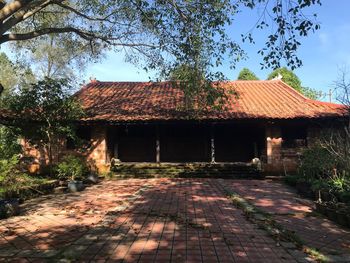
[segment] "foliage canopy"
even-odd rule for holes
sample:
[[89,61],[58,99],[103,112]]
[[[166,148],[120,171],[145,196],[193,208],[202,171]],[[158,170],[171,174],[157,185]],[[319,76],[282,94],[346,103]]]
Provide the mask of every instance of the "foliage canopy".
[[259,80],[259,78],[255,75],[256,74],[247,68],[243,68],[239,73],[238,77],[236,78],[239,80]]
[[[89,47],[92,54],[98,56],[105,50],[125,51],[129,61],[142,65],[148,70],[157,70],[161,76],[168,76],[170,71],[180,65],[185,64],[194,69],[194,73],[188,77],[188,82],[196,82],[197,85],[188,85],[189,92],[184,93],[189,98],[198,99],[203,91],[209,95],[214,94],[213,100],[219,99],[216,92],[207,90],[210,85],[199,85],[198,71],[203,73],[207,82],[224,79],[224,75],[212,69],[222,65],[224,58],[232,67],[246,55],[240,45],[241,41],[254,42],[254,29],[262,29],[271,28],[271,33],[267,35],[266,43],[259,52],[263,58],[262,66],[276,68],[280,66],[280,61],[284,60],[292,69],[301,65],[301,61],[296,54],[300,43],[300,39],[320,27],[314,17],[305,16],[304,11],[309,7],[320,4],[320,0],[302,0],[298,1],[286,0],[242,0],[238,1],[224,0],[206,0],[180,1],[166,0],[162,1],[154,0],[115,0],[93,1],[83,0],[79,1],[47,0],[0,0],[0,44],[8,42],[30,40],[46,37],[48,42],[51,35],[63,35],[67,38],[67,42],[76,43],[76,47]],[[253,29],[238,36],[233,39],[227,34],[227,28],[232,26],[237,13],[247,8],[261,10]],[[57,22],[57,14],[61,15]]]
[[57,80],[47,78],[29,86],[21,89],[16,93],[8,97],[5,104],[17,117],[10,122],[10,126],[14,127],[18,135],[25,138],[33,144],[46,147],[48,154],[50,165],[52,161],[52,146],[56,143],[63,137],[74,137],[74,122],[82,116],[83,112],[79,104],[69,92],[70,86],[67,80],[61,79]]

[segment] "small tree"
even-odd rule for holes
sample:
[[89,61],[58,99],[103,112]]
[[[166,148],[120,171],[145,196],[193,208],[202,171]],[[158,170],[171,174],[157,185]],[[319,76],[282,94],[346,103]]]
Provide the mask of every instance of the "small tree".
[[8,159],[15,155],[20,153],[22,149],[20,144],[18,142],[17,137],[13,130],[3,125],[0,125],[0,160],[3,159]]
[[279,76],[282,76],[282,81],[284,82],[305,96],[311,99],[317,99],[320,97],[320,93],[316,90],[308,87],[304,87],[301,85],[301,81],[297,75],[291,70],[287,69],[286,67],[282,67],[275,70],[268,75],[268,80],[274,79],[275,78]]
[[342,128],[336,127],[339,129],[331,130],[325,137],[322,141],[322,146],[330,152],[341,166],[342,168],[346,170],[347,174],[350,175],[350,81],[347,77],[347,72],[344,70],[342,70],[339,79],[335,83],[335,88],[337,92],[337,99],[344,107],[344,122],[340,127]]
[[7,107],[17,116],[10,124],[17,131],[18,135],[24,137],[33,145],[46,148],[48,156],[48,164],[51,166],[53,159],[52,147],[64,137],[74,137],[74,122],[82,116],[83,112],[79,104],[72,95],[68,92],[71,88],[68,81],[64,79],[53,79],[45,78],[45,79],[29,86],[21,89],[16,93],[8,98],[6,102]]
[[275,70],[268,75],[268,80],[274,79],[280,75],[282,76],[282,81],[283,81],[290,86],[296,90],[300,92],[302,91],[301,84],[301,82],[297,75],[292,71],[286,68],[287,67],[283,67]]
[[240,72],[237,79],[240,80],[259,80],[259,78],[255,75],[256,74],[247,68],[243,68]]

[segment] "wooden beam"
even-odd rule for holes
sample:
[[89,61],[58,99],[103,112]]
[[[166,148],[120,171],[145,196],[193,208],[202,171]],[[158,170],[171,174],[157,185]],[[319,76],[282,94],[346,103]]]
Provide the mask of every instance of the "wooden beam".
[[214,129],[214,125],[212,125],[211,128],[211,163],[215,163],[215,141],[214,136],[215,138]]
[[157,124],[156,129],[156,162],[159,163],[160,163],[160,138],[159,131],[159,127]]
[[114,150],[113,155],[115,159],[119,159],[119,139],[118,128],[117,128],[114,135],[115,136],[114,139],[115,137],[114,144]]

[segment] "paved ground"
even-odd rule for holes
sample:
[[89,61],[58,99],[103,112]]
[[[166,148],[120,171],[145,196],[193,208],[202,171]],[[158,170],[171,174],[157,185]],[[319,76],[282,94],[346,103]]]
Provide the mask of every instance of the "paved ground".
[[349,263],[350,261],[350,230],[343,229],[331,221],[321,216],[316,216],[312,214],[313,202],[307,200],[299,197],[293,189],[281,183],[275,181],[267,180],[262,181],[258,180],[231,180],[227,182],[231,189],[259,208],[274,215],[274,219],[286,228],[295,232],[307,245],[317,249],[327,255],[339,255],[344,259],[346,254]]
[[[77,194],[53,195],[34,199],[23,206],[23,215],[0,221],[0,261],[21,262],[56,262],[60,260],[68,262],[72,261],[115,262],[298,262],[303,262],[306,256],[301,252],[289,250],[278,244],[263,231],[247,221],[241,211],[233,206],[224,193],[223,184],[230,186],[258,205],[267,209],[271,212],[286,212],[296,209],[303,212],[308,211],[308,206],[294,201],[296,195],[283,186],[272,182],[256,181],[205,179],[132,179],[116,181],[105,181]],[[332,230],[341,231],[343,240],[349,241],[349,235],[332,224]],[[313,222],[305,218],[304,225],[314,227]],[[267,196],[268,191],[279,191],[274,196]],[[333,243],[328,246],[340,246],[339,243]],[[313,236],[312,232],[306,232],[307,236]]]

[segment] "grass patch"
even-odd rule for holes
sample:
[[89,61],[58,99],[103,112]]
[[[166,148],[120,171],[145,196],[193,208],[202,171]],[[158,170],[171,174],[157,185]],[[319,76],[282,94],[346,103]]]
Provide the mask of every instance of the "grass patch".
[[264,230],[277,242],[285,241],[293,243],[296,247],[298,249],[303,251],[318,262],[329,262],[327,257],[317,250],[304,244],[301,238],[293,232],[285,228],[276,222],[273,218],[273,214],[265,212],[253,205],[236,193],[227,187],[223,186],[224,190],[228,197],[233,203],[237,207],[241,209],[244,213],[249,221],[256,224],[259,228]]
[[329,259],[324,255],[317,250],[313,248],[306,248],[303,250],[318,262],[329,262]]
[[15,197],[19,196],[23,198],[24,196],[20,193],[28,192],[32,191],[40,193],[41,192],[40,188],[42,187],[40,186],[48,185],[53,183],[57,181],[50,178],[38,176],[33,176],[26,174],[22,174],[17,176],[16,175],[15,181],[10,184],[6,185],[0,185],[0,198],[8,198]]

